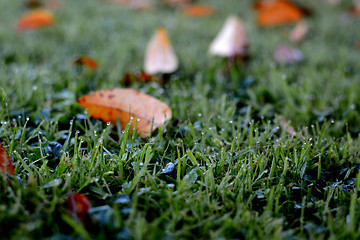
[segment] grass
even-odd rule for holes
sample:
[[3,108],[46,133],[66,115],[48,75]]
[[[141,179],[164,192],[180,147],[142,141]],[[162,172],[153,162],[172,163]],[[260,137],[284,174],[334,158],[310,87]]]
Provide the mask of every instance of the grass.
[[[278,44],[287,43],[286,34],[292,26],[263,29],[257,26],[249,1],[206,1],[217,9],[217,16],[197,19],[183,17],[175,10],[162,7],[150,12],[138,12],[96,1],[67,1],[63,9],[55,12],[57,22],[53,26],[36,31],[16,32],[14,28],[16,21],[25,11],[21,1],[1,1],[0,27],[0,140],[13,159],[16,170],[16,178],[0,173],[0,236],[9,239],[49,238],[54,239],[90,239],[99,238],[140,239],[360,239],[359,164],[360,137],[359,52],[353,45],[359,39],[358,20],[343,18],[348,5],[332,8],[320,1],[309,1],[302,3],[313,9],[313,16],[308,19],[311,28],[309,36],[295,47],[304,52],[305,62],[293,65],[276,65],[272,57],[272,51]],[[167,28],[172,43],[181,63],[180,71],[170,76],[167,84],[149,83],[133,83],[130,88],[141,90],[169,104],[173,112],[173,118],[146,140],[90,117],[77,103],[76,98],[92,91],[124,86],[122,74],[141,70],[146,43],[156,28],[162,25]],[[207,55],[208,46],[229,14],[239,14],[246,23],[250,40],[251,61],[233,67],[226,76],[220,75],[224,60]],[[70,191],[83,193],[90,199],[93,207],[87,225],[73,218],[66,201]],[[81,54],[89,55],[98,61],[100,67],[94,72],[73,67],[71,61]],[[281,118],[286,118],[305,139],[288,135],[280,125]],[[49,147],[50,142],[62,143],[62,150],[58,157]],[[171,162],[175,169],[164,175],[163,170]]]

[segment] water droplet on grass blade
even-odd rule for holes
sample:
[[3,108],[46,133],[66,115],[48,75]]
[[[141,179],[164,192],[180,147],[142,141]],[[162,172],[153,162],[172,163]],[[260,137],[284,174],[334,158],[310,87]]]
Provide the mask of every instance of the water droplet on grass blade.
[[161,174],[167,174],[173,172],[173,171],[175,168],[175,164],[171,162],[170,162],[165,166],[164,170],[163,168]]

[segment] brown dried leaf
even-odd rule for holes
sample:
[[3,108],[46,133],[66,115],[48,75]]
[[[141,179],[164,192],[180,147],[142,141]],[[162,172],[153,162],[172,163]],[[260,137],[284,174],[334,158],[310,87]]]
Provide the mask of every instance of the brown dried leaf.
[[94,70],[96,69],[98,65],[97,62],[93,59],[87,56],[80,56],[80,57],[76,59],[73,63],[73,64],[78,65],[82,65],[88,67],[90,69]]
[[10,157],[8,153],[3,147],[0,143],[0,170],[9,174],[14,175],[15,175],[15,170]]
[[113,89],[111,90],[100,90],[79,98],[78,103],[82,106],[87,109],[90,115],[95,118],[99,118],[106,122],[116,123],[117,118],[119,118],[122,130],[126,128],[127,124],[131,125],[131,131],[135,128],[139,132],[140,136],[144,138],[150,136],[151,130],[155,130],[159,126],[163,124],[172,117],[172,113],[168,105],[155,98],[136,90],[130,89]]

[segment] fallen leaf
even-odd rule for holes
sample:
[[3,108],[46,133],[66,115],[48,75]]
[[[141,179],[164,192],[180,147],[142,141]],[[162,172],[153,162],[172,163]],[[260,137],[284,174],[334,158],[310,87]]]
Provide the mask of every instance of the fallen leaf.
[[255,6],[255,10],[257,11],[257,21],[260,26],[268,27],[273,26],[296,22],[302,19],[304,15],[303,11],[298,7],[292,3],[287,0],[276,0],[272,1],[266,0],[268,1],[262,1],[258,2]]
[[58,10],[62,8],[63,4],[64,3],[60,0],[50,0],[43,2],[45,1],[39,0],[28,0],[23,4],[28,8],[35,8],[44,7],[50,9]]
[[360,49],[360,41],[359,39],[356,43],[356,47]]
[[71,193],[68,195],[67,202],[69,210],[73,213],[73,215],[79,219],[83,222],[85,221],[88,216],[88,212],[92,207],[92,206],[89,200],[85,195],[78,193]]
[[280,126],[281,126],[283,130],[285,130],[288,135],[289,133],[289,135],[294,137],[298,136],[300,139],[305,140],[305,138],[300,132],[299,135],[291,125],[290,126],[287,120],[283,118],[281,118],[280,121]]
[[178,67],[178,59],[174,52],[167,35],[167,32],[165,28],[159,28],[155,34],[153,35],[148,44],[145,52],[144,69],[147,74],[167,73],[171,73],[175,71]]
[[349,12],[354,16],[360,16],[360,2],[356,2],[349,8]]
[[302,21],[303,22],[299,22],[290,33],[289,36],[289,40],[293,42],[298,42],[302,40],[306,35],[308,31],[308,25],[307,23]]
[[181,11],[184,16],[191,17],[198,17],[209,16],[213,16],[215,13],[214,9],[210,6],[202,4],[193,4],[191,5],[185,5],[182,9]]
[[279,45],[274,51],[274,58],[276,61],[277,62],[281,64],[291,64],[302,61],[304,57],[301,51],[297,49],[292,48],[286,45]]
[[33,10],[28,13],[19,19],[17,25],[17,29],[20,30],[36,29],[39,28],[53,24],[54,20],[54,16],[49,11],[42,9],[36,9],[38,10]]
[[8,153],[3,147],[0,143],[0,170],[9,174],[14,175],[15,175],[15,170],[10,157]]
[[26,2],[25,0],[25,4],[24,2],[25,7],[30,8],[37,8],[43,6],[43,2],[40,0],[27,0]]
[[171,109],[164,103],[159,100],[141,92],[131,89],[114,89],[110,90],[100,90],[79,98],[78,103],[82,106],[87,109],[90,115],[95,118],[99,118],[106,122],[116,123],[117,118],[119,118],[121,124],[121,128],[125,129],[128,123],[131,127],[130,130],[136,129],[139,133],[141,137],[145,138],[149,136],[152,130],[154,130],[159,126],[163,124],[172,117]]
[[163,0],[164,4],[168,6],[175,7],[179,6],[183,6],[187,4],[189,4],[194,0]]
[[154,7],[152,2],[148,0],[106,0],[109,2],[115,4],[126,6],[134,9],[143,11],[150,10]]
[[225,57],[229,57],[242,56],[246,55],[248,40],[246,30],[243,22],[236,16],[231,16],[227,18],[227,19],[223,27],[210,46],[209,51],[210,54],[217,55]]
[[73,64],[78,65],[82,65],[88,67],[90,69],[94,70],[96,69],[98,65],[97,62],[93,59],[87,56],[80,56],[80,57],[76,59],[73,63]]
[[144,72],[137,72],[135,73],[128,73],[124,74],[123,79],[125,85],[130,85],[133,81],[140,82],[144,82],[146,83],[157,79],[154,76],[147,74]]

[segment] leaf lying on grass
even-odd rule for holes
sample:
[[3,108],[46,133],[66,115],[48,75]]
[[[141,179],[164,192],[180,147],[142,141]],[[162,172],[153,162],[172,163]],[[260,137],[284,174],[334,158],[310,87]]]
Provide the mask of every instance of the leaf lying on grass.
[[92,206],[89,200],[85,195],[78,193],[70,193],[67,199],[67,202],[69,210],[72,212],[74,217],[76,217],[84,223],[86,223],[86,218],[88,217],[88,213]]
[[154,76],[147,74],[144,72],[136,72],[134,73],[125,73],[123,76],[123,81],[125,85],[129,85],[133,82],[142,82],[147,83],[151,81],[157,81],[157,80]]
[[110,90],[100,90],[79,98],[78,103],[82,106],[87,109],[90,115],[95,118],[99,118],[106,122],[116,123],[117,118],[119,118],[122,129],[125,129],[127,124],[131,126],[130,130],[132,131],[136,128],[139,132],[140,136],[144,138],[150,136],[151,130],[155,130],[159,126],[172,117],[171,109],[163,102],[139,91],[131,89],[114,89]]
[[349,12],[354,16],[360,16],[360,2],[356,2],[349,8]]
[[178,67],[178,59],[174,52],[167,35],[167,32],[165,28],[159,28],[155,34],[153,35],[148,44],[146,49],[144,61],[144,69],[147,74],[167,73],[171,73],[175,71]]
[[229,57],[242,56],[246,55],[248,40],[246,30],[243,22],[236,16],[231,16],[227,18],[227,19],[223,27],[210,46],[209,51],[210,54],[217,55],[225,57]]
[[96,69],[98,65],[97,62],[93,59],[87,56],[80,56],[80,57],[76,59],[73,63],[73,64],[78,65],[82,65],[88,67],[90,69],[94,70]]
[[15,170],[10,157],[8,153],[3,147],[0,143],[0,170],[9,174],[14,175],[15,175]]
[[302,10],[298,7],[292,3],[287,0],[274,0],[272,1],[264,0],[262,1],[258,1],[255,5],[255,9],[257,12],[257,21],[259,25],[265,27],[269,27],[279,25],[296,22],[302,19],[304,14]]
[[52,13],[46,10],[42,9],[36,9],[38,10],[33,10],[28,13],[19,19],[17,24],[17,28],[18,30],[22,30],[35,29],[50,25],[54,23],[54,17]]
[[215,13],[214,9],[210,6],[202,4],[193,4],[191,5],[185,5],[182,9],[181,11],[184,16],[191,17],[200,17],[209,16],[213,16]]
[[50,0],[43,2],[45,1],[39,0],[28,0],[23,4],[28,8],[34,8],[45,7],[45,8],[57,10],[62,8],[63,6],[63,2],[60,0]]

